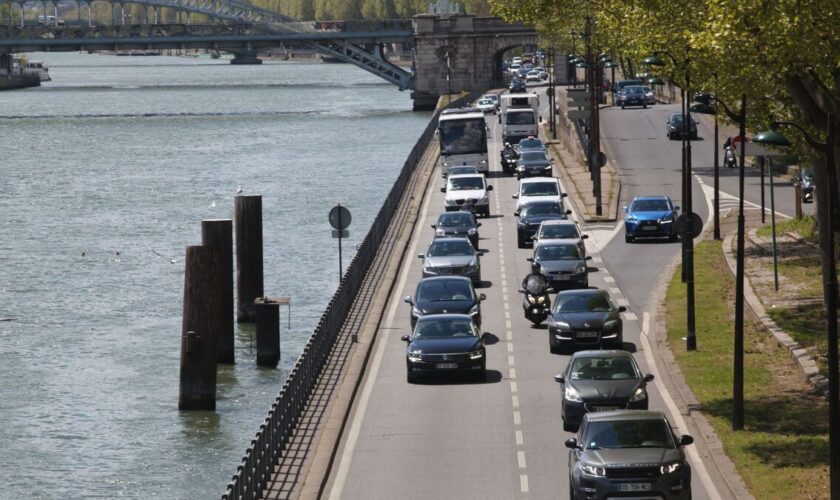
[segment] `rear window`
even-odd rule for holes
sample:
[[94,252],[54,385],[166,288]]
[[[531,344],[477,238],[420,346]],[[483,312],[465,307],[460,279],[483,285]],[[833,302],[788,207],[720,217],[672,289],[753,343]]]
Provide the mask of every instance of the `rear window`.
[[556,182],[534,182],[532,183],[526,183],[522,184],[521,196],[550,196],[559,194],[559,190]]
[[643,81],[636,79],[632,80],[621,80],[617,83],[617,87],[619,90],[632,85],[642,85]]
[[645,419],[643,420],[623,420],[590,422],[587,428],[583,443],[587,449],[649,448],[674,448],[675,446],[672,433],[664,420]]
[[506,119],[506,124],[511,125],[527,125],[534,124],[535,122],[534,114],[531,112],[522,112],[512,113],[508,112]]

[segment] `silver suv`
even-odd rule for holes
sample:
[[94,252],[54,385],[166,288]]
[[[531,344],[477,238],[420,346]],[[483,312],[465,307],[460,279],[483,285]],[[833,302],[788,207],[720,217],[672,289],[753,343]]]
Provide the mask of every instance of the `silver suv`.
[[621,497],[675,499],[686,500],[691,498],[691,471],[681,447],[693,443],[693,437],[686,435],[677,438],[665,416],[661,411],[625,410],[616,411],[585,413],[577,437],[568,439],[565,444],[569,450],[570,498],[574,500],[600,500],[617,496]]

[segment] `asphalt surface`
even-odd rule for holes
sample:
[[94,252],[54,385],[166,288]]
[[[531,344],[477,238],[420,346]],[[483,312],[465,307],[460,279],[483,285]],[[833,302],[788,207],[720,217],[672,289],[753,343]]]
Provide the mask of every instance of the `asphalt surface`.
[[[562,371],[570,356],[550,354],[546,326],[534,327],[523,317],[519,284],[529,270],[530,249],[517,249],[513,196],[519,186],[515,178],[502,176],[499,161],[501,130],[494,116],[489,116],[491,173],[491,217],[480,219],[483,287],[477,291],[488,296],[482,306],[483,330],[492,334],[487,350],[487,379],[482,383],[453,379],[416,384],[406,383],[405,344],[399,337],[410,332],[409,307],[401,299],[412,294],[421,275],[419,254],[434,236],[430,225],[443,209],[442,183],[439,174],[424,198],[421,217],[409,251],[412,261],[402,270],[382,325],[381,333],[344,434],[324,497],[333,499],[524,498],[566,498],[568,489],[568,452],[563,442],[574,435],[563,431],[560,415],[561,392],[552,375]],[[687,431],[672,399],[666,394],[650,350],[646,334],[656,288],[665,267],[680,251],[680,244],[663,242],[626,244],[618,227],[600,225],[583,228],[594,236],[586,242],[591,256],[590,285],[609,290],[616,303],[629,307],[624,316],[625,349],[633,352],[643,372],[658,376],[649,387],[651,409],[664,410],[679,434]],[[642,194],[668,194],[680,206],[680,141],[669,141],[664,134],[666,115],[677,106],[658,106],[645,110],[605,109],[602,114],[604,149],[621,170],[624,202]],[[693,445],[685,448],[693,468],[692,489],[694,498],[720,498]],[[705,221],[709,216],[701,183],[694,182],[694,209]],[[711,164],[712,149],[697,146],[703,141],[693,141],[695,165]]]

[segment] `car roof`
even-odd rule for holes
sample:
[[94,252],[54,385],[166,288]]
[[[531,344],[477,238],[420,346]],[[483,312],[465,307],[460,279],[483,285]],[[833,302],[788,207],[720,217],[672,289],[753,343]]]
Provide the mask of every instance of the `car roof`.
[[669,199],[671,198],[666,195],[648,195],[644,196],[637,196],[633,198],[633,201],[640,200],[671,200]]
[[558,182],[557,178],[553,177],[530,177],[521,180],[519,184],[527,184],[539,182]]
[[423,278],[418,282],[418,286],[425,283],[441,282],[446,281],[460,281],[465,282],[468,284],[472,283],[471,279],[464,276],[433,276],[431,277]]
[[563,205],[561,201],[553,198],[548,200],[537,198],[522,205],[522,208],[541,205]]
[[466,173],[464,174],[456,174],[449,176],[448,175],[448,179],[459,178],[483,178],[486,176],[482,173]]
[[550,220],[542,221],[541,225],[545,226],[558,225],[571,225],[578,226],[578,222],[570,219],[554,219]]
[[439,314],[423,315],[418,318],[418,323],[432,321],[437,320],[460,319],[467,319],[472,320],[472,317],[467,314],[446,313],[444,314]]
[[588,412],[583,416],[590,422],[605,421],[628,420],[663,420],[668,421],[663,412],[654,410],[620,410],[616,411],[595,412],[595,413]]
[[444,242],[450,240],[457,240],[470,242],[469,241],[468,237],[464,235],[447,235],[445,236],[439,236],[434,238],[430,243],[430,245],[436,243]]
[[611,350],[588,350],[578,351],[573,354],[571,358],[592,357],[620,357],[633,359],[633,356],[628,351],[616,349]]
[[569,295],[602,295],[609,296],[607,291],[602,289],[594,288],[585,288],[581,289],[562,290],[557,293],[557,297]]
[[577,242],[573,239],[551,238],[544,238],[537,241],[534,250],[541,247],[550,246],[572,246],[577,247]]

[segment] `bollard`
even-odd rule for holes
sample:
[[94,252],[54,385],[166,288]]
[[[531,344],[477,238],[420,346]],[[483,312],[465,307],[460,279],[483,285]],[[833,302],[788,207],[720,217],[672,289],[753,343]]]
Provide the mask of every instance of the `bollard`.
[[221,254],[215,247],[190,246],[186,249],[181,349],[179,410],[215,410],[217,350],[220,322],[221,289],[220,284]]
[[257,366],[276,367],[280,357],[279,312],[279,303],[267,297],[259,297],[254,302],[255,307],[256,325]]
[[264,295],[263,272],[262,210],[260,195],[241,195],[235,197],[235,219],[237,294],[237,322],[254,322],[255,316],[254,300]]
[[235,362],[234,355],[234,321],[233,284],[233,264],[232,219],[216,219],[214,220],[205,220],[201,221],[202,237],[202,245],[216,248],[220,251],[221,301],[221,316],[217,350],[217,363],[233,364]]

